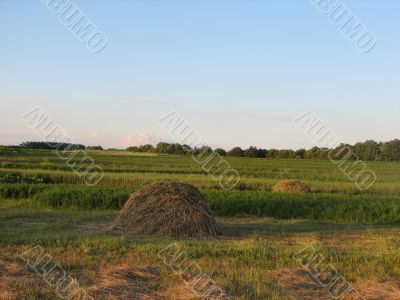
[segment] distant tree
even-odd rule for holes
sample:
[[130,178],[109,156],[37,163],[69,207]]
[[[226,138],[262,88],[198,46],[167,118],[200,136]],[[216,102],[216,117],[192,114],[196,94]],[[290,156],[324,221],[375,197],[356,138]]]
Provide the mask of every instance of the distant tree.
[[329,158],[336,160],[352,160],[355,158],[353,148],[353,146],[346,144],[341,143],[340,145],[339,145],[335,148],[330,150],[329,153]]
[[321,152],[320,148],[315,146],[316,147],[310,148],[312,149],[307,150],[304,156],[307,159],[318,159],[320,156],[320,150]]
[[103,150],[103,147],[101,146],[86,146],[85,149],[88,150]]
[[318,159],[322,160],[326,160],[329,159],[329,150],[331,149],[327,148],[320,148]]
[[190,155],[192,152],[192,148],[188,145],[184,144],[183,146],[182,144],[182,148],[184,152],[186,155]]
[[[227,152],[221,148],[215,149],[215,152],[222,156],[229,155],[227,156],[258,158],[285,159],[315,159],[325,160],[329,159],[342,160],[353,160],[358,159],[368,161],[383,161],[400,161],[400,140],[396,139],[385,143],[378,143],[372,140],[368,140],[361,143],[357,143],[353,146],[348,144],[341,144],[333,149],[314,147],[308,150],[304,149],[293,150],[287,149],[278,150],[276,149],[263,149],[252,146],[247,149],[243,150],[239,147],[235,147]],[[149,144],[129,147],[125,150],[136,152],[151,152],[172,154],[179,155],[186,155],[207,156],[213,153],[212,147],[206,146],[192,149],[189,145],[176,143],[171,143],[159,142],[156,147]],[[21,144],[21,148],[44,149],[49,149],[60,148],[69,150],[80,149],[84,149],[84,145],[76,144],[64,144],[40,142],[25,142]],[[85,149],[94,150],[101,150],[102,146],[89,146]]]
[[169,144],[164,142],[161,142],[157,144],[156,147],[155,151],[158,153],[167,153],[167,148]]
[[244,151],[239,147],[235,147],[226,153],[228,154],[226,155],[238,157],[243,157],[244,155]]
[[174,153],[171,154],[180,155],[184,155],[185,153],[185,151],[183,147],[178,143],[174,144],[173,144],[175,148],[175,149]]
[[306,149],[299,149],[295,151],[296,155],[296,158],[303,159],[304,159],[305,153],[306,153]]
[[379,157],[382,155],[378,143],[372,140],[368,140],[362,143],[356,143],[353,148],[353,150],[356,156],[360,159],[366,161],[370,161],[379,160]]
[[139,146],[140,152],[155,152],[155,149],[153,145],[149,144],[147,144]]
[[391,141],[383,143],[381,146],[381,150],[383,158],[386,161],[400,161],[400,140],[396,139]]
[[271,150],[267,150],[267,152],[266,157],[269,158],[273,159],[277,158],[278,154],[279,154],[279,150],[275,149],[269,149]]
[[84,150],[85,146],[81,144],[64,143],[52,142],[44,142],[29,141],[21,143],[20,147],[22,148],[33,149],[54,150],[71,150],[69,151],[78,150]]
[[248,148],[249,149],[244,150],[243,156],[246,157],[258,157],[258,154],[257,156],[258,149],[256,147],[252,146]]
[[221,148],[216,148],[214,151],[221,156],[226,156],[226,154],[227,154],[225,150]]
[[194,155],[199,156],[206,156],[210,155],[213,151],[211,147],[207,146],[203,146],[199,148],[195,148],[193,152]]
[[134,152],[155,152],[155,148],[150,144],[144,144],[146,145],[134,146],[129,147],[125,150],[129,151]]
[[284,150],[280,150],[278,154],[278,157],[276,158],[283,159],[292,159],[296,158],[296,154],[295,151],[291,150],[285,149]]
[[166,153],[171,154],[175,154],[177,150],[176,148],[176,144],[168,144],[166,149]]
[[139,148],[136,146],[131,146],[127,148],[126,147],[126,151],[135,152],[139,152]]
[[257,153],[256,153],[258,158],[266,158],[267,156],[267,150],[262,148],[258,148],[260,149],[257,149]]

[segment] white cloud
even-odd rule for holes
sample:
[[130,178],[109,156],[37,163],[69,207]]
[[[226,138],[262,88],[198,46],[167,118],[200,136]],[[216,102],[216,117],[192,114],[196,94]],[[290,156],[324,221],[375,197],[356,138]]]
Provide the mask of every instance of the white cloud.
[[143,133],[134,133],[123,137],[120,141],[120,145],[124,148],[126,148],[130,146],[135,146],[147,144],[151,144],[153,145],[157,144],[160,140],[160,139],[152,135],[148,135]]

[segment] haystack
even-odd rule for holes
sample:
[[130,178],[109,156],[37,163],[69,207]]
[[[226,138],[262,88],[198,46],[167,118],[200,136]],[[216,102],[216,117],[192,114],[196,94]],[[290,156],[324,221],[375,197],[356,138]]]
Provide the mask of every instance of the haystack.
[[114,222],[114,228],[126,233],[141,235],[165,235],[187,237],[205,237],[218,235],[219,231],[216,222],[212,214],[207,201],[202,195],[197,188],[191,185],[182,183],[164,181],[151,184],[132,194],[118,215]]
[[273,187],[272,191],[275,192],[286,192],[309,193],[311,190],[309,186],[303,182],[298,180],[284,180],[279,182]]

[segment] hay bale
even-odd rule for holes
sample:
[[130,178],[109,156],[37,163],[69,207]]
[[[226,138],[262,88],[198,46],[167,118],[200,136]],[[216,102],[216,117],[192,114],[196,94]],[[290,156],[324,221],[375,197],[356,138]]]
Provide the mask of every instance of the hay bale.
[[151,184],[132,194],[118,215],[114,222],[113,227],[125,233],[140,235],[164,235],[188,237],[201,237],[216,236],[219,232],[216,222],[212,214],[207,201],[202,195],[197,188],[191,185],[182,183],[164,181]]
[[273,187],[272,192],[281,192],[296,193],[294,192],[301,193],[307,193],[311,192],[311,190],[309,186],[301,181],[297,180],[284,180],[279,182]]

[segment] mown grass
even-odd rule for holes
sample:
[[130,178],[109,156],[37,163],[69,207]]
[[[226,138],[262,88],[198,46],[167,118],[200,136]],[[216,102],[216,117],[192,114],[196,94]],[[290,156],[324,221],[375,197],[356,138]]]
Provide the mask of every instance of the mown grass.
[[[314,246],[327,262],[332,263],[339,273],[363,293],[364,281],[379,288],[379,283],[389,281],[397,283],[400,279],[399,273],[400,251],[399,228],[395,226],[345,225],[326,224],[309,221],[282,221],[266,218],[251,218],[218,219],[227,232],[223,237],[211,240],[183,240],[166,237],[144,237],[118,236],[108,228],[116,214],[115,210],[96,211],[69,209],[46,209],[38,207],[26,207],[20,199],[0,203],[0,244],[1,260],[24,265],[18,255],[38,244],[50,255],[53,261],[59,264],[75,278],[83,288],[89,287],[96,279],[102,268],[112,268],[124,265],[132,266],[156,266],[161,272],[160,281],[156,287],[160,289],[174,289],[180,284],[156,254],[172,243],[176,243],[186,255],[189,262],[197,263],[205,273],[218,283],[230,296],[232,300],[281,299],[304,299],[303,291],[295,289],[295,283],[283,287],[277,284],[282,276],[282,272],[295,270],[299,267],[292,255],[306,246]],[[20,279],[18,286],[18,292],[22,299],[55,299],[54,289],[44,283],[33,287]]]

